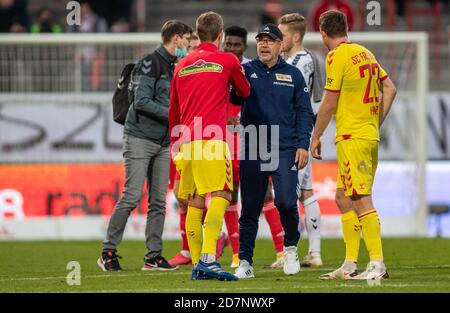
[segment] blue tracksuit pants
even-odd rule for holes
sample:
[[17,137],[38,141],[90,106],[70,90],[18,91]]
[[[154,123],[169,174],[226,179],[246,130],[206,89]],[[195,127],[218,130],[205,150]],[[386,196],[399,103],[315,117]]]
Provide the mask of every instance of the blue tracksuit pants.
[[240,160],[240,177],[241,199],[242,203],[241,216],[239,220],[240,230],[240,244],[239,259],[246,260],[251,264],[258,230],[258,222],[263,205],[269,178],[271,175],[274,190],[275,204],[279,211],[283,228],[285,233],[284,242],[284,246],[297,246],[300,237],[300,233],[298,227],[299,223],[298,204],[298,177],[294,162],[295,162],[295,151],[287,153],[280,153],[278,169],[271,171],[261,171],[261,160]]

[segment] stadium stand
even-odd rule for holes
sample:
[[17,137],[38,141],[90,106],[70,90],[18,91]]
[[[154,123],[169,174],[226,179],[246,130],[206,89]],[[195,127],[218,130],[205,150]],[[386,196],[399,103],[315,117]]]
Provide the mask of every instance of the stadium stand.
[[[445,90],[450,83],[450,57],[448,39],[445,25],[450,25],[450,11],[448,7],[448,1],[434,0],[405,0],[402,15],[397,14],[397,1],[393,0],[386,1],[386,5],[382,5],[382,22],[380,26],[368,26],[364,19],[366,1],[354,0],[349,2],[353,7],[355,18],[355,31],[428,31],[430,38],[430,48],[431,54],[430,67],[433,71],[430,76],[433,80],[433,84],[430,84],[431,90]],[[149,2],[141,0],[131,1],[130,17],[125,19],[130,25],[122,25],[131,29],[152,32],[156,31],[168,16],[185,21],[194,26],[196,16],[206,9],[218,12],[224,17],[225,25],[240,25],[252,32],[257,30],[260,25],[264,7],[261,0],[252,0],[230,1],[225,0],[191,1],[176,0],[154,1]],[[35,16],[39,9],[44,6],[48,7],[60,19],[56,21],[61,25],[65,25],[66,8],[57,1],[31,0],[28,3],[28,12],[30,16]],[[285,12],[298,12],[307,16],[310,11],[322,1],[315,0],[281,0],[280,2]],[[109,21],[115,19],[110,16],[104,16]],[[145,6],[145,16],[140,12]],[[111,14],[107,12],[103,14]]]

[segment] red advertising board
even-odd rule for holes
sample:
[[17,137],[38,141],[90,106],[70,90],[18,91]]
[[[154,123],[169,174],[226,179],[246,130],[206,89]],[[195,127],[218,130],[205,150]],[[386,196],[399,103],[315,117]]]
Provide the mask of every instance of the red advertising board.
[[[124,169],[122,164],[100,164],[40,164],[0,165],[0,213],[4,212],[4,217],[20,212],[26,217],[66,216],[105,215],[110,215],[116,202],[119,198],[123,189],[124,179]],[[314,183],[313,181],[314,190],[323,214],[339,214],[334,202],[334,191],[336,180],[337,166],[335,162],[313,163]],[[147,206],[147,195],[144,187],[142,201],[137,210],[134,210],[132,214],[145,214]]]

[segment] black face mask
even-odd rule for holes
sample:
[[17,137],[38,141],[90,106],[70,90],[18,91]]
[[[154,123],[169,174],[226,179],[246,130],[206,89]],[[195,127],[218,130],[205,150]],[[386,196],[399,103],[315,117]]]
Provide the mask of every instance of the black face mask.
[[46,20],[42,21],[40,25],[40,29],[41,33],[48,33],[52,32],[52,23],[50,21]]

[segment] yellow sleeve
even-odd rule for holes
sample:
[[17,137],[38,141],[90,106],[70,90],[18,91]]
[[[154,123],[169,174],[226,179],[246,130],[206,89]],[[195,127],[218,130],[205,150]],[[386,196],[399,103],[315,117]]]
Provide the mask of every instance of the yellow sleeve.
[[335,50],[330,52],[327,56],[326,61],[326,81],[325,90],[337,92],[340,92],[343,79],[345,66],[345,61],[340,50],[339,53]]

